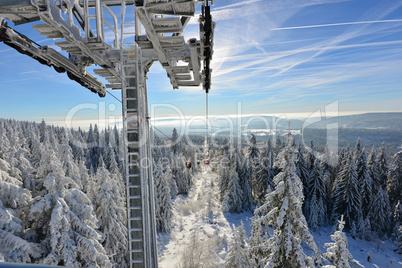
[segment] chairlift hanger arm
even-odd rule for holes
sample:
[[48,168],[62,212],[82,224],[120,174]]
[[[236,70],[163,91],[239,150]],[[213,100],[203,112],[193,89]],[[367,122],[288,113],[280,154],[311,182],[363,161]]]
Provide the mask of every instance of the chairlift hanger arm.
[[41,46],[23,35],[13,30],[12,28],[8,27],[6,21],[0,18],[0,41],[4,42],[7,45],[15,49],[19,52],[28,56],[47,66],[53,66],[56,71],[60,73],[67,72],[68,77],[102,97],[105,97],[105,89],[102,83],[92,75],[88,73],[81,67],[55,50],[48,46]]

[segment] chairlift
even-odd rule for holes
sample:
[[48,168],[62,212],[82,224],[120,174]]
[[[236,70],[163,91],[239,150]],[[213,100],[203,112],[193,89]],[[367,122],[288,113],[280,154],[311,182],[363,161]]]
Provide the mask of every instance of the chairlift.
[[192,165],[191,161],[187,161],[186,164],[186,165],[187,168],[191,168],[192,166]]
[[204,161],[204,165],[209,165],[209,159],[205,159]]

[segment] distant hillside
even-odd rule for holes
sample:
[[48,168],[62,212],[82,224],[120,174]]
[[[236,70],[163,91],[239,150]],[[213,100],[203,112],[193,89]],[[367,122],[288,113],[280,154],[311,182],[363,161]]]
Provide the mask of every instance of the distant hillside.
[[315,124],[309,125],[309,128],[326,128],[327,124],[338,123],[340,128],[346,128],[369,129],[375,129],[398,130],[402,130],[402,113],[365,113],[367,114],[362,114],[336,117],[321,121]]
[[[328,124],[338,123],[339,128],[371,129],[401,130],[402,130],[402,113],[368,113],[362,114],[335,117],[327,119],[324,118],[318,122],[307,126],[309,128],[326,128]],[[267,116],[262,116],[269,124],[271,128],[275,127],[278,129],[287,129],[289,121],[291,122],[291,128],[300,130],[306,121],[302,119],[281,119],[277,117]],[[247,121],[251,122],[248,126],[248,128],[262,128],[266,125],[261,120],[257,119],[251,121],[251,117],[245,117],[241,120],[244,125]]]
[[[229,128],[229,123],[225,120],[215,120],[211,117],[212,128],[209,132],[210,135],[215,133],[219,136],[226,136],[231,134],[236,137],[240,129],[243,135],[248,135],[253,132],[257,137],[259,141],[264,141],[274,135],[286,135],[290,120],[291,124],[291,129],[297,141],[301,138],[299,135],[303,133],[303,140],[308,143],[312,139],[316,146],[323,147],[327,142],[327,126],[336,123],[338,124],[338,132],[339,146],[343,147],[353,144],[360,138],[363,144],[368,147],[379,146],[384,142],[388,150],[393,153],[399,150],[402,143],[402,113],[368,113],[363,114],[344,116],[340,116],[322,120],[316,123],[310,124],[304,119],[284,119],[272,116],[246,116],[241,118],[241,128],[236,118],[231,118],[233,129]],[[173,127],[178,128],[177,120],[164,120],[164,126],[157,127],[169,136],[171,135]],[[197,137],[198,140],[203,141],[203,132],[194,133],[190,127],[189,132]],[[200,124],[199,128],[193,128],[199,130],[205,127]],[[158,130],[156,134],[161,135]]]

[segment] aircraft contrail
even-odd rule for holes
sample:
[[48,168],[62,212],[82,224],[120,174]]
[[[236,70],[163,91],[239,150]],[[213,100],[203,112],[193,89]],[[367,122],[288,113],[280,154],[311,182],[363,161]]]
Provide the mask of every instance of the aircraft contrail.
[[302,29],[310,28],[327,27],[336,26],[351,25],[362,24],[381,23],[400,22],[402,22],[402,19],[394,19],[390,20],[385,20],[365,21],[349,22],[339,23],[325,24],[315,25],[299,26],[289,27],[285,27],[269,29],[272,31],[281,30]]

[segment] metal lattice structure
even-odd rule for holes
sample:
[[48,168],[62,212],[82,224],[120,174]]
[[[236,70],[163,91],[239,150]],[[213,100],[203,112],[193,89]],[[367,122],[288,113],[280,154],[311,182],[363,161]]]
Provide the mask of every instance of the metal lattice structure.
[[[202,84],[207,94],[211,84],[210,62],[213,52],[213,35],[214,25],[210,13],[209,0],[21,0],[0,0],[0,41],[22,53],[27,55],[46,65],[51,66],[58,72],[66,72],[68,77],[102,97],[106,96],[106,88],[122,91],[123,128],[125,155],[125,174],[127,190],[127,211],[128,219],[130,267],[157,267],[157,254],[152,171],[149,162],[151,158],[150,143],[146,75],[153,63],[159,61],[165,70],[174,89],[184,86],[198,86]],[[49,46],[41,46],[26,36],[14,30],[7,25],[7,19],[16,25],[37,22],[31,26],[49,39],[58,39],[54,44],[67,53],[61,54]],[[202,13],[199,18],[200,30],[200,40],[192,39],[186,41],[182,34],[191,17],[195,16],[196,6],[202,2]],[[87,72],[86,68],[94,64],[101,67],[93,70],[94,75]],[[105,78],[109,82],[104,85],[95,75]]]

